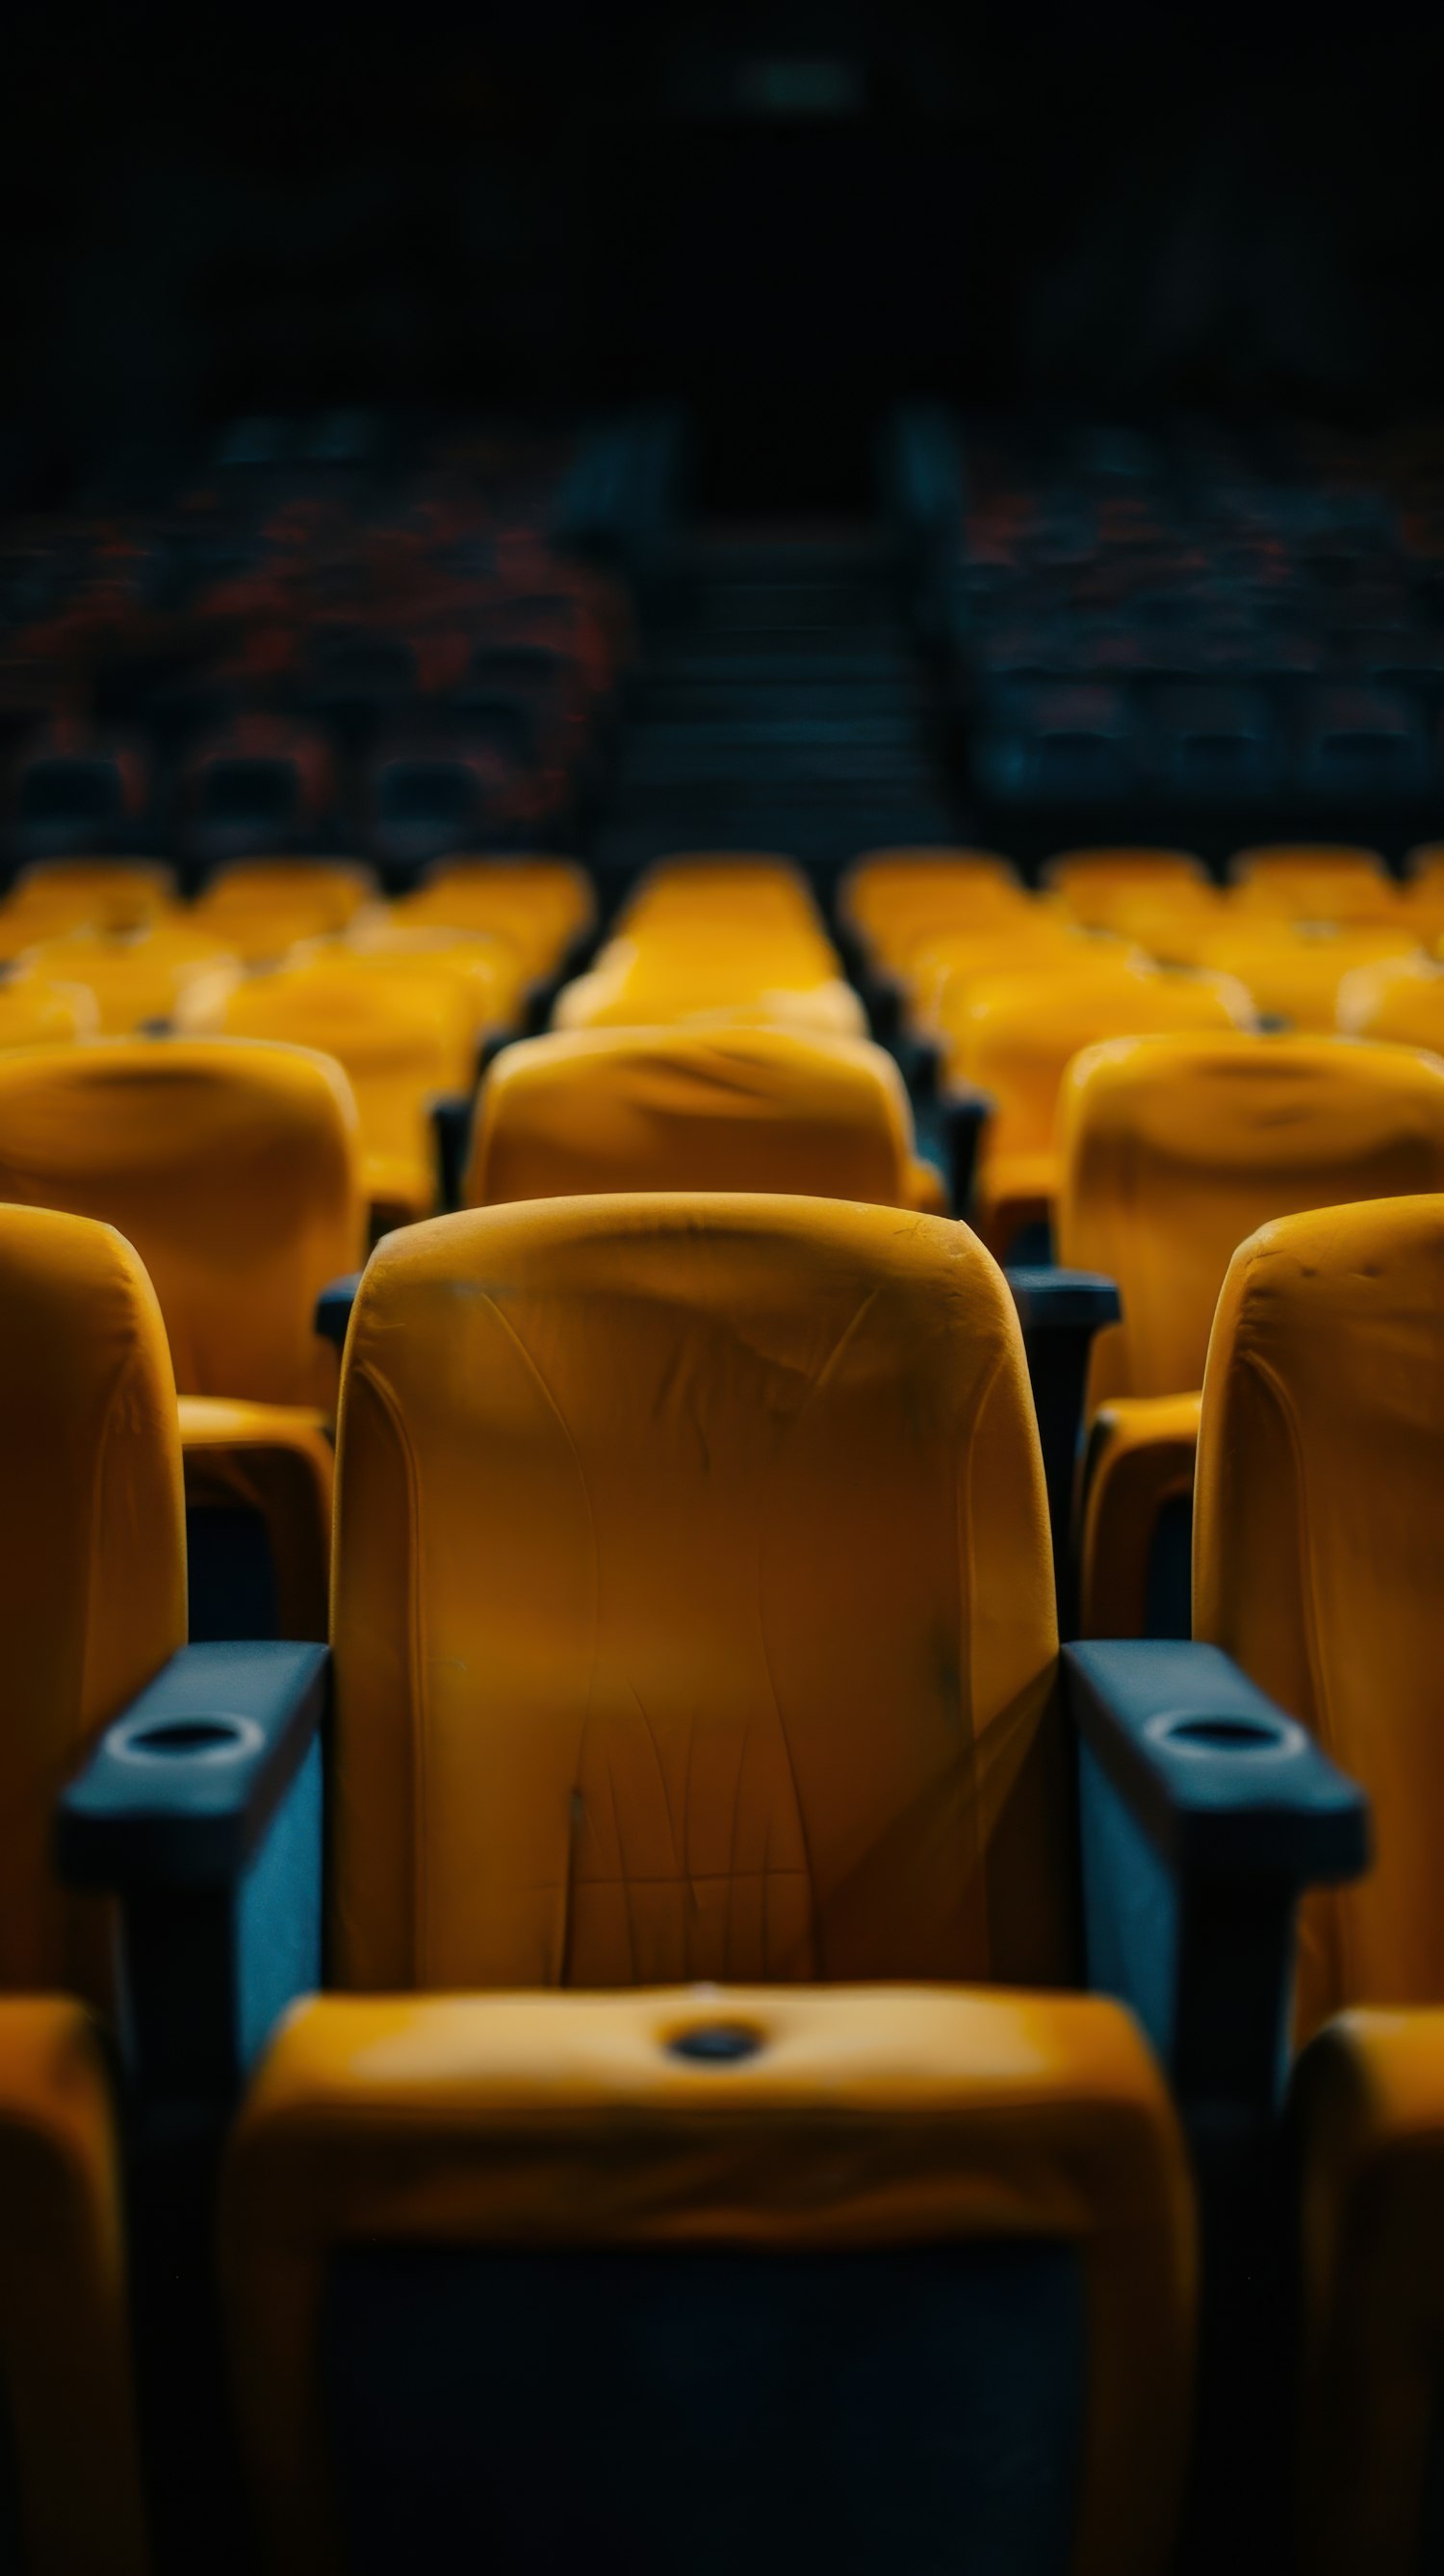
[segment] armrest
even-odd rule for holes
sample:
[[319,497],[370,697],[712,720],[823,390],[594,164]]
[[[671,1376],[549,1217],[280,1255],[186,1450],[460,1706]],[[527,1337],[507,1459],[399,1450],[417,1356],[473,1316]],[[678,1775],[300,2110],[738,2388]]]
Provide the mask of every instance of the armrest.
[[314,1316],[314,1328],[318,1335],[332,1343],[339,1353],[344,1349],[351,1313],[363,1274],[358,1271],[331,1282],[321,1293],[317,1301]]
[[1091,1349],[1097,1332],[1120,1319],[1121,1301],[1114,1281],[1088,1272],[1021,1266],[1006,1273],[1022,1329],[1042,1453],[1047,1490],[1061,1633],[1071,1636],[1076,1626],[1076,1586],[1071,1543],[1073,1501]]
[[114,1888],[133,1886],[204,1887],[230,1884],[246,1869],[318,1729],[326,1701],[329,1660],[325,1646],[272,1641],[194,1644],[181,1649],[100,1738],[82,1770],[61,1795],[57,1818],[57,1859],[62,1876],[73,1885]]
[[142,2125],[222,2118],[281,2011],[320,1981],[323,1800],[321,1729],[327,1702],[330,1657],[323,1646],[268,1642],[193,1645],[181,1650],[104,1734],[60,1800],[55,1832],[59,1871],[71,1884],[114,1891],[118,1899],[120,2027]]
[[462,1206],[462,1192],[469,1153],[474,1102],[473,1093],[463,1092],[433,1097],[430,1112],[435,1147],[441,1207],[447,1212],[454,1212]]
[[1369,1858],[1368,1809],[1363,1793],[1215,1647],[1176,1640],[1071,1645],[1063,1654],[1065,1689],[1078,1738],[1086,1936],[1090,1981],[1131,2002],[1168,2069],[1186,2115],[1226,2125],[1273,2117],[1279,2105],[1288,2053],[1295,1909],[1306,1886],[1344,1882],[1362,1873]]
[[944,1168],[948,1172],[954,1215],[966,1219],[973,1204],[977,1165],[984,1132],[996,1106],[991,1095],[969,1086],[951,1084],[935,1094],[935,1114],[942,1147]]

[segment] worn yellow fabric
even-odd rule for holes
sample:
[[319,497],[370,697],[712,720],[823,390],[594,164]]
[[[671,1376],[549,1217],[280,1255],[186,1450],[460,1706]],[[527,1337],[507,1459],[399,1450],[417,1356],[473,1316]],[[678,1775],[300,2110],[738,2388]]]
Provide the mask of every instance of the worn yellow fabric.
[[1150,1562],[1158,1520],[1167,1504],[1192,1494],[1201,1397],[1196,1393],[1117,1398],[1099,1407],[1091,1422],[1081,1481],[1079,1632],[1089,1638],[1139,1637],[1145,1633]]
[[[1444,1874],[1440,1870],[1441,1786],[1437,1747],[1444,1560],[1438,1490],[1444,1447],[1444,1198],[1436,1194],[1378,1204],[1340,1205],[1265,1226],[1235,1253],[1219,1303],[1205,1378],[1195,1529],[1196,1632],[1222,1646],[1368,1790],[1378,1863],[1362,1883],[1309,1898],[1301,1931],[1297,2015],[1305,2031],[1343,2003],[1395,2004],[1444,2000]],[[1444,1190],[1438,1143],[1433,1191]],[[1442,1088],[1444,1067],[1421,1058]]]
[[185,994],[202,980],[225,989],[239,974],[238,962],[228,950],[182,915],[167,915],[136,931],[78,930],[43,941],[27,952],[35,972],[55,982],[85,988],[92,996],[101,1034],[126,1036],[173,1017]]
[[1294,2120],[1300,2144],[1302,2371],[1297,2477],[1300,2576],[1413,2576],[1421,2566],[1424,2510],[1437,2409],[1437,2357],[1444,2328],[1444,2010],[1422,2006],[1412,2011],[1354,2009],[1332,2020],[1304,2052],[1294,2072]]
[[1242,907],[1278,917],[1338,924],[1390,923],[1398,906],[1398,891],[1377,852],[1357,845],[1299,844],[1258,845],[1235,853],[1228,869]]
[[360,1133],[365,1190],[373,1207],[396,1211],[403,1219],[428,1214],[436,1204],[437,1172],[429,1109],[434,1098],[471,1090],[476,1063],[475,996],[456,977],[406,972],[395,962],[378,971],[339,947],[326,949],[270,973],[254,975],[222,998],[210,1022],[231,1036],[265,1039],[317,1050],[340,1065],[354,1098]]
[[324,859],[280,858],[237,862],[214,876],[193,905],[194,922],[250,964],[277,960],[297,941],[340,933],[357,920],[376,899],[375,873],[358,862]]
[[1357,968],[1340,982],[1336,1018],[1341,1031],[1350,1035],[1427,1048],[1444,1057],[1444,965],[1421,953],[1407,957],[1389,958]]
[[136,2434],[119,2150],[109,2082],[98,2037],[80,2006],[57,1997],[0,2001],[0,2359],[27,2576],[76,2576],[92,2568],[109,2576],[145,2576],[149,2555]]
[[438,864],[422,886],[392,907],[396,920],[498,935],[518,948],[530,978],[544,977],[560,966],[571,943],[593,925],[596,904],[586,872],[571,860],[548,856],[458,858]]
[[199,1040],[35,1050],[0,1058],[0,1199],[60,1207],[115,1223],[140,1252],[160,1298],[180,1392],[301,1406],[325,1403],[334,1389],[334,1363],[313,1334],[314,1299],[327,1282],[356,1265],[364,1250],[354,1108],[334,1065],[299,1049]]
[[947,1079],[980,1087],[996,1104],[984,1135],[977,1185],[978,1225],[987,1240],[1001,1250],[1020,1199],[1015,1158],[1030,1157],[1044,1204],[1057,1190],[1056,1133],[1060,1088],[1073,1057],[1102,1039],[1147,1031],[1228,1030],[1251,1022],[1248,995],[1227,979],[1153,969],[1144,961],[1107,952],[1085,967],[997,977],[969,986],[960,1004],[951,1008],[946,994]]
[[1072,1066],[1062,1089],[1057,1243],[1060,1261],[1116,1279],[1125,1319],[1097,1338],[1090,1390],[1092,1405],[1113,1398],[1195,1393],[1201,1384],[1215,1304],[1236,1245],[1268,1219],[1307,1207],[1444,1187],[1444,1067],[1414,1050],[1326,1039],[1239,1034],[1119,1039],[1092,1050]]
[[[2,1205],[0,1209],[0,1628],[6,1642],[6,1715],[0,1731],[0,1989],[70,1987],[104,2006],[111,1999],[108,1936],[102,1910],[58,1885],[50,1858],[54,1808],[60,1787],[88,1745],[186,1639],[186,1605],[181,1460],[173,1377],[157,1298],[134,1250],[107,1226],[33,1207]],[[0,1134],[10,1132],[9,1100],[0,1093]]]
[[[237,2395],[271,2565],[308,2576],[341,2563],[326,2474],[319,2326],[326,2261],[334,2248],[358,2240],[535,2247],[739,2245],[790,2251],[1027,2238],[1076,2247],[1085,2283],[1088,2397],[1072,2565],[1078,2576],[1155,2576],[1170,2556],[1185,2466],[1195,2289],[1192,2215],[1183,2146],[1163,2085],[1127,2015],[1103,2000],[868,1987],[822,1993],[753,1988],[602,1996],[320,2000],[294,2014],[263,2065],[237,2129],[226,2178],[223,2252]],[[721,2070],[689,2064],[667,2045],[693,2025],[720,2019],[747,2024],[761,2043],[753,2057]]]
[[867,1041],[817,1038],[794,1031],[744,1028],[705,1030],[557,1032],[507,1048],[493,1063],[482,1086],[465,1189],[468,1206],[598,1191],[676,1189],[781,1191],[938,1210],[937,1185],[917,1162],[908,1096],[892,1056]]
[[1341,991],[1346,979],[1365,965],[1410,954],[1416,946],[1416,932],[1409,922],[1343,927],[1233,914],[1219,927],[1204,932],[1193,944],[1200,961],[1237,978],[1247,989],[1259,1014],[1309,1033],[1327,1033],[1337,1025]]
[[33,973],[19,972],[0,982],[0,1049],[71,1042],[97,1034],[99,1017],[93,995],[83,986],[62,984]]
[[1177,850],[1124,845],[1077,848],[1059,853],[1044,864],[1043,882],[1058,895],[1074,918],[1086,928],[1105,929],[1119,926],[1116,915],[1146,892],[1156,899],[1178,892],[1181,902],[1207,883],[1203,863],[1193,854]]
[[639,939],[619,937],[608,942],[591,970],[562,989],[552,1016],[557,1029],[658,1026],[723,1014],[846,1036],[866,1036],[866,1019],[859,996],[842,980],[834,951],[820,931],[806,924],[769,925],[765,937],[710,921],[699,927],[675,925]]
[[334,1960],[340,1984],[360,1989],[633,1984],[692,1977],[981,1977],[1041,1983],[1073,1972],[1067,1803],[1053,1692],[1056,1629],[1043,1483],[1019,1328],[1005,1282],[967,1229],[928,1217],[811,1198],[652,1195],[532,1202],[445,1219],[392,1236],[374,1253],[353,1315],[343,1386],[337,1474]]

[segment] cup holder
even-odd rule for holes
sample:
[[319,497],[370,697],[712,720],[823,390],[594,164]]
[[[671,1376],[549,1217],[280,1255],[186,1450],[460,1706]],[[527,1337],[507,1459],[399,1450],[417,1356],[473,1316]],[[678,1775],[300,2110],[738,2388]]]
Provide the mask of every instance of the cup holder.
[[154,1763],[183,1760],[213,1764],[235,1761],[260,1749],[264,1741],[260,1727],[248,1717],[230,1713],[177,1714],[170,1716],[136,1715],[114,1730],[110,1738],[110,1751],[124,1758]]
[[1148,1735],[1182,1753],[1209,1756],[1225,1755],[1253,1759],[1295,1754],[1308,1742],[1304,1730],[1288,1718],[1262,1711],[1217,1713],[1179,1711],[1162,1714],[1149,1722]]
[[669,2053],[692,2063],[711,2066],[730,2065],[745,2061],[760,2053],[763,2045],[762,2035],[755,2029],[740,2023],[715,2022],[695,2025],[672,2036],[666,2043]]

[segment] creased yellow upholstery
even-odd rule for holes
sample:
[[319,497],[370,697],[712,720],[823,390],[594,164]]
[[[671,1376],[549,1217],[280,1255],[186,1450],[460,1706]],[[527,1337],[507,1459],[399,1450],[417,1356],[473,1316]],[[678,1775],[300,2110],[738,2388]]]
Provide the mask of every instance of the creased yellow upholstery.
[[1441,1541],[1438,1485],[1444,1445],[1444,1198],[1433,1195],[1379,1205],[1339,1206],[1264,1227],[1236,1252],[1219,1303],[1205,1382],[1195,1541],[1195,1609],[1197,1632],[1221,1644],[1368,1789],[1380,1866],[1357,1885],[1310,1898],[1300,1941],[1299,2020],[1305,2030],[1346,2002],[1393,2004],[1444,1999],[1444,1878],[1438,1859],[1444,1791],[1438,1760]]
[[893,1058],[867,1041],[813,1038],[794,1031],[742,1028],[704,1031],[685,1027],[649,1032],[609,1031],[555,1033],[505,1049],[490,1068],[481,1093],[464,1196],[469,1205],[601,1191],[681,1188],[797,1192],[942,1211],[939,1179],[914,1156],[911,1106]]
[[1195,1530],[1196,1630],[1221,1644],[1365,1786],[1373,1812],[1374,1868],[1358,1885],[1311,1896],[1301,1923],[1296,2022],[1312,2038],[1295,2068],[1293,2113],[1299,2149],[1303,2366],[1298,2485],[1301,2576],[1404,2576],[1423,2564],[1424,2495],[1432,2486],[1444,2313],[1444,1901],[1439,1855],[1444,1799],[1438,1728],[1444,1585],[1439,1493],[1444,1447],[1444,1194],[1326,1209],[1269,1224],[1238,1248],[1220,1301],[1205,1378]]
[[1071,1969],[1068,1837],[1053,1700],[1054,1614],[1041,1472],[1016,1315],[1003,1280],[965,1228],[834,1201],[661,1195],[539,1202],[477,1212],[394,1235],[374,1254],[353,1317],[342,1397],[335,1599],[336,1969],[347,1987],[609,1985],[689,1978],[978,1977],[1046,1981]]
[[[676,1988],[639,1995],[327,2000],[301,2007],[275,2044],[243,2115],[228,2169],[225,2252],[242,2418],[276,2567],[312,2576],[339,2563],[326,2478],[319,2321],[327,2257],[356,2239],[526,2248],[760,2246],[780,2253],[1018,2237],[1076,2246],[1085,2280],[1090,2395],[1072,2564],[1081,2576],[1153,2576],[1167,2561],[1183,2468],[1193,2300],[1191,2220],[1182,2146],[1164,2089],[1127,2015],[1106,2001],[867,1987],[819,1992],[737,1987],[704,1998]],[[755,2032],[758,2053],[720,2074],[672,2054],[669,2040],[718,2014]]]
[[[0,1989],[69,1987],[104,2005],[110,2000],[109,1940],[99,1908],[59,1887],[51,1863],[51,1824],[58,1790],[86,1747],[186,1639],[185,1558],[180,1452],[171,1366],[157,1299],[134,1250],[107,1226],[33,1207],[0,1206],[0,1623],[6,1650],[6,1717],[0,1732]],[[0,1093],[0,1133],[11,1123]]]

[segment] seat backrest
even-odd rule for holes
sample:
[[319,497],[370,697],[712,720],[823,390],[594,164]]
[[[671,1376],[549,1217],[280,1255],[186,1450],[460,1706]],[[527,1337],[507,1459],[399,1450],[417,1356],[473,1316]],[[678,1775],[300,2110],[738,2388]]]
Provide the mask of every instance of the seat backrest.
[[1309,1899],[1301,1933],[1298,2015],[1303,2032],[1343,2005],[1444,2001],[1444,1775],[1439,1726],[1444,1643],[1444,1202],[1437,1194],[1325,1209],[1267,1224],[1235,1252],[1220,1300],[1205,1375],[1195,1523],[1195,1633],[1224,1648],[1366,1788],[1373,1810],[1376,1863],[1365,1880]]
[[1178,889],[1184,898],[1207,882],[1202,861],[1185,851],[1123,845],[1116,847],[1087,847],[1061,852],[1045,863],[1043,881],[1057,892],[1072,915],[1086,927],[1111,928],[1118,910],[1147,892],[1158,898]]
[[[0,1989],[68,1990],[108,2001],[103,1921],[95,1907],[60,1888],[51,1863],[52,1821],[58,1790],[88,1744],[186,1639],[185,1544],[175,1389],[157,1300],[136,1252],[111,1227],[39,1207],[0,1206],[0,1625],[6,1652],[5,1720],[0,1740]],[[7,1101],[0,1128],[11,1133]]]
[[586,874],[574,861],[543,856],[455,859],[439,863],[423,885],[397,905],[397,917],[463,930],[493,931],[513,938],[521,948],[531,974],[540,976],[558,965],[572,940],[591,925],[596,903]]
[[1200,1387],[1214,1309],[1233,1251],[1264,1222],[1308,1208],[1444,1189],[1444,1065],[1415,1050],[1329,1038],[1238,1035],[1121,1039],[1081,1057],[1064,1083],[1060,1122],[1062,1169],[1057,1229],[1060,1260],[1113,1277],[1120,1287],[1124,1321],[1098,1337],[1091,1383],[1092,1398],[1190,1393]]
[[313,1332],[313,1308],[321,1287],[357,1265],[363,1242],[355,1110],[342,1077],[323,1057],[294,1049],[216,1041],[121,1041],[110,1044],[20,1051],[0,1057],[0,1200],[64,1209],[115,1224],[140,1253],[156,1287],[180,1392],[282,1403],[322,1403],[334,1385],[334,1363]]
[[388,1237],[373,1256],[353,1316],[341,1400],[334,1633],[337,1702],[334,1962],[350,1988],[613,1986],[685,1979],[981,1978],[1052,1983],[1074,1970],[1065,1796],[1053,1703],[1055,1632],[1044,1487],[1019,1329],[1002,1275],[966,1229],[927,1217],[814,1199],[657,1194],[538,1202],[444,1218]]
[[406,971],[398,959],[379,972],[365,959],[338,949],[245,981],[225,1001],[220,1023],[230,1035],[269,1039],[319,1050],[342,1067],[355,1099],[363,1150],[368,1157],[393,1157],[426,1165],[430,1161],[429,1102],[434,1097],[468,1088],[474,1075],[476,1035],[474,1000],[452,977]]
[[987,1152],[1046,1153],[1054,1143],[1059,1091],[1069,1063],[1082,1050],[1114,1035],[1189,1029],[1227,1030],[1252,1023],[1252,1007],[1244,990],[1226,978],[1161,970],[1110,952],[1095,963],[1082,961],[1062,972],[1051,957],[1043,961],[1041,974],[1000,975],[968,987],[945,1021],[950,1070],[989,1093],[996,1104],[987,1139]]
[[92,994],[101,1034],[125,1036],[172,1017],[186,992],[199,984],[233,979],[238,970],[232,954],[181,915],[167,915],[135,931],[75,930],[36,946],[34,965],[52,981],[81,987]]
[[278,957],[302,939],[339,934],[355,921],[377,896],[373,872],[359,863],[298,858],[241,861],[214,876],[194,905],[194,919],[250,962]]
[[913,1201],[911,1112],[898,1069],[888,1053],[866,1041],[822,1038],[772,1029],[684,1029],[555,1033],[508,1048],[493,1062],[482,1089],[465,1191],[468,1206],[589,1192],[659,1189],[779,1191],[908,1207]]
[[1422,954],[1359,965],[1340,982],[1336,1014],[1341,1031],[1353,1035],[1422,1047],[1444,1057],[1444,965]]
[[61,984],[35,974],[20,973],[0,983],[0,1049],[62,1043],[95,1035],[99,1016],[93,995],[84,986]]
[[705,927],[609,941],[591,970],[563,988],[553,1013],[556,1028],[656,1027],[719,1013],[741,1014],[784,1026],[809,1027],[843,1035],[863,1036],[867,1024],[860,999],[842,979],[836,958],[820,932],[770,929],[765,939],[708,923]]

